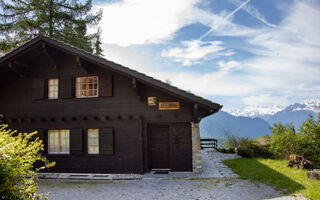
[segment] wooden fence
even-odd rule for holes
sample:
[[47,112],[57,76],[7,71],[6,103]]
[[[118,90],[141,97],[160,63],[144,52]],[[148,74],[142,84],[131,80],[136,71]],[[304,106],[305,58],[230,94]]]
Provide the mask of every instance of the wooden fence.
[[217,151],[217,141],[219,140],[212,138],[202,138],[204,139],[200,139],[201,149],[216,149]]

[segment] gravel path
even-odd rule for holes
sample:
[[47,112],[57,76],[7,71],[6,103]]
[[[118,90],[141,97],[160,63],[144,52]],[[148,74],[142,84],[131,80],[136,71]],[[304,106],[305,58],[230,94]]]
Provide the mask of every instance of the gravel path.
[[225,178],[217,178],[213,179],[196,179],[192,180],[182,179],[152,179],[100,182],[71,182],[52,180],[40,180],[40,191],[51,192],[49,196],[50,199],[59,200],[61,199],[76,200],[88,199],[93,200],[115,200],[119,199],[124,200],[158,199],[193,200],[197,199],[206,200],[219,199],[230,200],[249,200],[272,199],[286,200],[303,199],[283,195],[280,191],[275,191],[272,187],[261,184],[255,184],[248,181],[235,178],[223,179]]
[[202,155],[203,157],[203,165],[204,173],[198,175],[191,173],[171,173],[167,175],[159,175],[149,174],[143,175],[141,180],[97,181],[78,181],[56,180],[39,180],[40,191],[51,192],[49,198],[55,200],[65,199],[72,200],[80,200],[84,199],[97,200],[115,200],[120,199],[122,200],[145,199],[149,200],[154,199],[160,199],[189,200],[193,199],[209,200],[213,199],[238,200],[258,200],[263,199],[286,200],[306,200],[301,196],[296,197],[285,195],[279,191],[274,190],[272,187],[259,183],[254,183],[247,180],[242,180],[227,167],[222,162],[222,160],[235,158],[237,155],[230,154],[226,154],[210,151],[204,151]]

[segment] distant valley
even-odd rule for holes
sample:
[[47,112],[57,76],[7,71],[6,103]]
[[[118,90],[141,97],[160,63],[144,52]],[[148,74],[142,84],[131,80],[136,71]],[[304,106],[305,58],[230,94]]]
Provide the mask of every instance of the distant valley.
[[313,115],[316,118],[319,111],[320,100],[313,100],[300,103],[295,103],[283,108],[276,106],[269,107],[255,106],[251,106],[241,109],[228,112],[220,111],[217,113],[202,120],[200,124],[201,136],[203,138],[210,137],[216,138],[221,141],[228,136],[234,135],[235,136],[253,138],[261,136],[268,134],[271,134],[270,126],[276,123],[280,122],[284,124],[292,123],[298,131],[299,126],[307,119],[309,114]]

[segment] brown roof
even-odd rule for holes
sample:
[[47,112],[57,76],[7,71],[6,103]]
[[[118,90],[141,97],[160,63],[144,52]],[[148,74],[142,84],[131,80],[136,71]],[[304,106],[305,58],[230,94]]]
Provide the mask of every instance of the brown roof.
[[0,58],[0,64],[4,63],[8,61],[16,55],[23,52],[25,50],[40,42],[44,42],[49,45],[57,48],[70,54],[78,55],[82,59],[93,62],[101,66],[133,78],[146,84],[164,91],[173,95],[203,106],[210,109],[210,112],[213,113],[217,112],[223,106],[203,98],[190,93],[151,77],[144,74],[121,65],[113,62],[106,59],[70,45],[52,38],[45,36],[41,35],[29,41]]

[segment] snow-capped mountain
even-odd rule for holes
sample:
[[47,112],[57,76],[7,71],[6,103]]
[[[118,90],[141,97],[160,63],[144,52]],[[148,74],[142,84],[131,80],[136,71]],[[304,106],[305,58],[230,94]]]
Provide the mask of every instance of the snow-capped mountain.
[[320,100],[308,100],[310,101],[305,101],[302,103],[296,103],[292,104],[286,108],[288,108],[292,110],[292,111],[305,110],[309,110],[315,112],[319,112],[320,110],[319,108],[320,104]]
[[294,103],[286,107],[276,106],[278,105],[270,106],[250,106],[230,111],[229,113],[235,116],[253,117],[251,118],[258,117],[265,118],[265,116],[275,115],[277,113],[285,110],[293,112],[296,111],[311,111],[316,113],[320,111],[319,107],[320,105],[320,100],[309,100],[301,103]]
[[275,106],[251,106],[245,107],[241,109],[238,109],[230,111],[229,113],[235,116],[241,116],[254,118],[255,117],[260,117],[266,115],[272,115],[284,109],[283,108],[283,107],[278,106],[274,105]]

